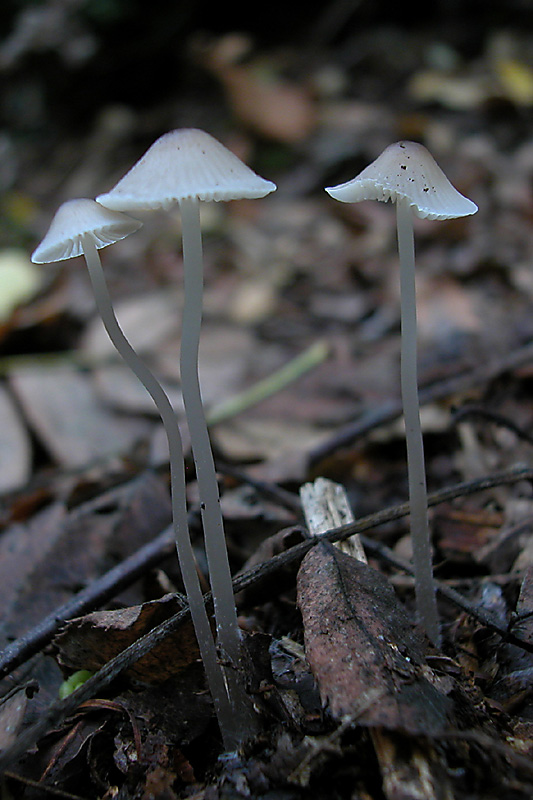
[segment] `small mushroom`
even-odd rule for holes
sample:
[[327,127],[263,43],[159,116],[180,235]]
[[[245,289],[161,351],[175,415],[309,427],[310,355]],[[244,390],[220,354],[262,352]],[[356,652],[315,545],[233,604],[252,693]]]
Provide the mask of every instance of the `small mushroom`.
[[401,310],[401,388],[405,423],[409,484],[410,511],[417,612],[429,638],[435,644],[440,644],[440,630],[431,560],[431,544],[427,508],[427,493],[417,380],[417,355],[415,265],[413,214],[421,218],[441,220],[471,215],[477,211],[477,205],[459,193],[449,181],[426,148],[418,143],[402,141],[391,145],[353,180],[325,189],[333,198],[345,202],[357,202],[369,199],[396,202],[397,230],[400,270]]
[[203,264],[199,201],[224,201],[243,198],[261,198],[273,191],[276,185],[258,176],[236,156],[208,133],[197,129],[178,129],[161,136],[111,191],[96,198],[103,206],[114,210],[135,212],[161,208],[168,209],[177,203],[181,212],[184,271],[184,301],[180,360],[182,389],[200,495],[205,542],[214,606],[219,646],[225,659],[235,666],[226,672],[229,687],[236,706],[235,727],[239,726],[239,716],[246,716],[247,701],[237,678],[238,666],[241,661],[241,646],[215,468],[200,390],[198,371],[198,355],[203,299]]
[[186,500],[186,486],[182,442],[176,415],[164,390],[124,336],[114,313],[99,255],[98,250],[123,238],[138,230],[142,223],[120,213],[108,210],[91,199],[75,199],[66,202],[58,209],[44,238],[32,255],[32,261],[36,263],[49,263],[83,255],[87,265],[98,310],[111,341],[121,356],[150,394],[161,416],[168,439],[170,459],[173,523],[181,572],[191,611],[191,615],[208,681],[221,727],[228,726],[227,739],[231,741],[231,710],[223,673],[219,664],[214,640],[204,602],[189,534]]

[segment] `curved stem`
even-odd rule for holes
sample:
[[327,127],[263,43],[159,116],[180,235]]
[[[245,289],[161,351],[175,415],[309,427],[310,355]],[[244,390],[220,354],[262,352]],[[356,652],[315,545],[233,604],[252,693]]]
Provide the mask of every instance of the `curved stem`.
[[252,723],[245,719],[250,702],[241,685],[237,671],[241,658],[241,642],[232,584],[232,579],[225,537],[216,472],[201,395],[198,370],[198,357],[203,301],[203,261],[201,232],[198,199],[185,199],[180,201],[184,270],[184,300],[180,362],[183,399],[188,423],[200,495],[206,552],[213,598],[219,646],[224,658],[228,659],[230,668],[226,672],[229,692],[235,707],[236,724],[242,724],[244,736]]
[[159,383],[134,350],[120,328],[113,309],[99,255],[92,239],[86,236],[83,242],[83,249],[98,310],[111,341],[127,365],[142,383],[152,398],[159,412],[168,438],[170,463],[172,507],[173,524],[181,572],[191,611],[191,615],[215,708],[225,743],[232,720],[223,673],[218,660],[215,644],[204,602],[189,534],[186,501],[186,488],[181,435],[174,410],[165,392]]
[[431,544],[428,517],[426,478],[418,392],[417,361],[417,330],[414,239],[412,211],[407,201],[397,200],[397,227],[400,269],[401,309],[401,388],[406,436],[411,530],[416,599],[418,616],[430,639],[435,645],[440,645],[440,630],[434,582],[432,573]]

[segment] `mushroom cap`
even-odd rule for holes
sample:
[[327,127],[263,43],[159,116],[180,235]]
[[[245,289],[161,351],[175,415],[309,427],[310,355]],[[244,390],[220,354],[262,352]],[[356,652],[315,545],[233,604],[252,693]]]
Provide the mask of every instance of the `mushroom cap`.
[[96,198],[99,203],[112,210],[133,211],[167,208],[183,199],[192,198],[207,201],[222,201],[244,198],[262,198],[277,188],[275,184],[258,176],[233,153],[208,133],[198,129],[178,129],[165,134],[155,141],[142,157],[116,185],[111,191]]
[[355,178],[345,183],[325,189],[333,198],[343,202],[357,202],[368,199],[394,202],[400,199],[406,199],[417,217],[435,220],[443,220],[474,214],[478,209],[476,204],[458,192],[442,171],[430,153],[423,145],[408,141],[401,141],[388,146],[378,158],[368,166]]
[[32,255],[31,260],[35,263],[46,263],[69,259],[83,254],[83,236],[90,236],[98,250],[126,237],[140,228],[142,223],[123,214],[106,209],[91,199],[72,199],[62,204],[58,209],[44,238]]

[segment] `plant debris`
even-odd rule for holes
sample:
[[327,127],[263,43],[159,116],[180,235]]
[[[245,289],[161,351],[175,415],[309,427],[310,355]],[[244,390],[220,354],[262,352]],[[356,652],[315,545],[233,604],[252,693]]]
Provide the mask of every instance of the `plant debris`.
[[[136,800],[238,800],[417,800],[529,800],[533,794],[533,627],[532,468],[533,258],[532,33],[524,3],[510,0],[504,11],[491,0],[473,14],[469,6],[401,13],[384,2],[311,6],[296,20],[297,8],[269,9],[268,26],[253,7],[238,18],[232,9],[154,7],[90,0],[84,3],[7,4],[0,39],[0,263],[22,271],[0,285],[0,643],[0,762],[2,797]],[[179,127],[199,127],[215,136],[279,189],[261,201],[202,204],[206,282],[199,376],[217,465],[227,541],[246,656],[241,666],[259,729],[238,753],[224,753],[186,607],[170,522],[168,450],[154,404],[114,357],[98,318],[85,271],[69,261],[28,272],[28,258],[61,202],[106,193],[159,135]],[[421,636],[414,608],[403,422],[399,391],[399,294],[393,209],[386,204],[343,205],[329,199],[323,188],[351,179],[391,143],[405,138],[426,145],[456,187],[480,207],[475,217],[435,225],[416,219],[419,376],[433,551],[443,643],[438,650]],[[183,266],[179,246],[179,215],[146,214],[141,231],[101,253],[120,325],[165,387],[184,428],[179,366]],[[208,586],[197,481],[184,429],[189,520],[199,577]],[[87,679],[62,700],[59,688],[80,670]],[[305,485],[323,497],[311,518]]]

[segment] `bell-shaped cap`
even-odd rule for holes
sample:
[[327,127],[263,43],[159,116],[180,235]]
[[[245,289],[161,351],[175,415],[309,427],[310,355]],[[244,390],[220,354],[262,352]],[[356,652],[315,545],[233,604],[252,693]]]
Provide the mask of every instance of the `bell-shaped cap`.
[[387,147],[380,156],[351,181],[325,189],[333,198],[345,202],[357,202],[369,199],[394,202],[401,198],[407,200],[416,216],[434,220],[443,220],[474,214],[478,209],[476,204],[458,192],[439,167],[430,153],[423,145],[408,141],[400,141]]
[[140,228],[142,223],[123,214],[106,209],[91,199],[73,199],[62,204],[57,211],[44,238],[32,255],[31,260],[35,263],[46,263],[64,260],[83,254],[83,237],[91,237],[98,250],[126,237]]
[[208,133],[197,129],[178,129],[165,134],[155,141],[142,157],[116,185],[111,191],[96,198],[98,202],[110,209],[122,211],[137,211],[169,207],[182,199],[193,198],[206,201],[224,201],[243,198],[262,198],[276,189],[275,184],[258,176],[235,155]]

